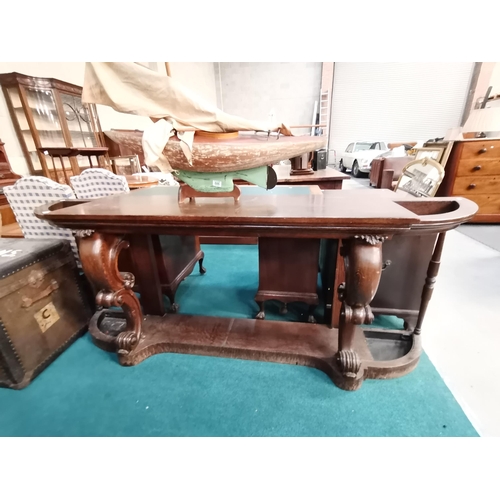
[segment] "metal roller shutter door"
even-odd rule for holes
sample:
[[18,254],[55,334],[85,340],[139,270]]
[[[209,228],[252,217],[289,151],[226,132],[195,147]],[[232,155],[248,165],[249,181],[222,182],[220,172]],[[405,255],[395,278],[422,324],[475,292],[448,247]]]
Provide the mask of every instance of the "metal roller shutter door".
[[[451,62],[453,63],[335,63],[329,150],[343,151],[349,143],[359,140],[381,140],[393,142],[426,140],[437,137],[443,137],[449,128],[460,126],[474,67],[474,63]],[[332,154],[328,160],[332,164]]]

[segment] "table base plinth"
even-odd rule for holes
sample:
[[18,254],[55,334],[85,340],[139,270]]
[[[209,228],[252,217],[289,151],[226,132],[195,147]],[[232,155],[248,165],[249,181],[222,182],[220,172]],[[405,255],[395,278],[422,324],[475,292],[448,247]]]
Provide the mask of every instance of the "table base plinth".
[[[386,379],[400,377],[412,371],[417,364],[421,353],[420,337],[402,332],[357,328],[353,347],[361,362],[361,367],[356,376],[349,376],[342,373],[337,362],[338,342],[338,331],[319,324],[198,316],[179,314],[178,315],[146,316],[142,324],[142,336],[137,346],[128,354],[118,354],[118,362],[124,366],[134,366],[153,355],[163,353],[176,353],[213,356],[308,366],[324,371],[339,388],[352,391],[360,387],[364,379]],[[90,326],[90,332],[97,345],[108,350],[113,350],[113,340],[125,325],[125,319],[118,311],[100,310],[93,316]],[[107,342],[101,341],[107,337]]]

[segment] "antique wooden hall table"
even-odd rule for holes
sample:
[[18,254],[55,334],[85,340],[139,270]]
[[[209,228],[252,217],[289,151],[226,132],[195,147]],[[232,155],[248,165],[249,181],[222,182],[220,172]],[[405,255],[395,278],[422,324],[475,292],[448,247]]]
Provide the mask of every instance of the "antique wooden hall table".
[[[421,352],[420,334],[423,318],[437,275],[445,232],[471,219],[478,209],[475,203],[460,197],[423,199],[411,198],[386,190],[323,191],[323,195],[273,195],[271,190],[264,196],[243,193],[236,203],[232,198],[198,198],[192,201],[178,202],[178,188],[159,186],[95,200],[67,200],[37,208],[37,216],[60,226],[76,230],[83,270],[97,292],[96,301],[98,308],[89,325],[90,333],[98,347],[116,352],[120,363],[126,366],[134,365],[154,354],[166,352],[198,354],[306,365],[325,371],[337,386],[347,390],[356,390],[365,378],[392,378],[406,374],[416,366]],[[240,236],[305,239],[340,239],[345,268],[345,282],[339,286],[338,293],[342,303],[339,330],[320,324],[243,319],[165,313],[154,249],[154,239],[159,235]],[[423,291],[419,318],[414,332],[379,331],[361,326],[373,322],[370,303],[376,293],[383,266],[382,249],[384,240],[409,231],[439,234]],[[118,271],[118,255],[123,248],[129,248],[135,274]],[[132,289],[136,280],[140,291],[140,301]]]

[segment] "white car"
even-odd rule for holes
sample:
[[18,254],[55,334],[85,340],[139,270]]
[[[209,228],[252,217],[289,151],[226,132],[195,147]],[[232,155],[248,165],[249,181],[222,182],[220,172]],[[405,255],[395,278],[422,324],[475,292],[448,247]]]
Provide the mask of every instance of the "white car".
[[362,173],[369,173],[371,168],[371,161],[376,157],[385,152],[389,151],[389,149],[386,142],[378,141],[359,141],[349,144],[345,151],[339,155],[339,162],[338,167],[343,173],[350,169],[355,177],[360,177]]

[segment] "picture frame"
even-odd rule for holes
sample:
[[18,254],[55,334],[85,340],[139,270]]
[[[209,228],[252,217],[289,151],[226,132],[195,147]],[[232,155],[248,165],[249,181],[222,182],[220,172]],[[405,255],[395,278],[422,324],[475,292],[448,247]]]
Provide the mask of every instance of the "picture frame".
[[428,158],[440,163],[443,157],[444,152],[446,148],[444,147],[433,146],[431,147],[415,148],[415,160],[421,160],[424,158]]
[[451,153],[455,141],[450,140],[448,141],[441,141],[437,143],[425,143],[423,147],[425,148],[429,147],[433,148],[438,147],[443,148],[443,154],[439,163],[444,167],[446,167],[447,162]]
[[424,158],[414,160],[405,165],[401,176],[394,191],[404,191],[416,197],[434,197],[445,175],[444,167],[440,163],[429,157],[422,157]]

